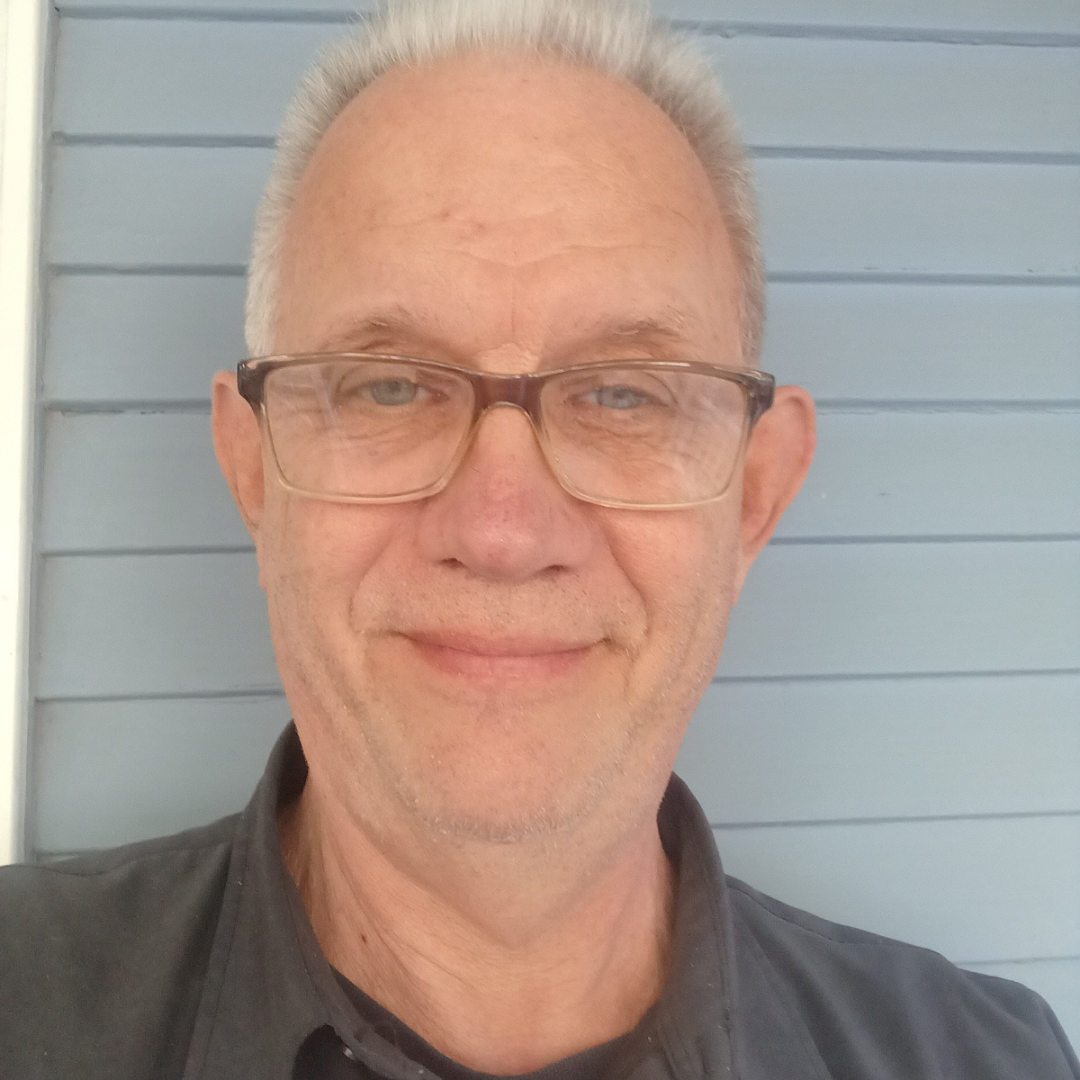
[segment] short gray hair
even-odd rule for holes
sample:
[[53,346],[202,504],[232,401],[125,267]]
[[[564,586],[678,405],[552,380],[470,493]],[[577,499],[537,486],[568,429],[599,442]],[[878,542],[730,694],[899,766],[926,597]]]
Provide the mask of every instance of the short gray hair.
[[731,111],[707,58],[691,41],[650,17],[646,0],[390,0],[346,37],[327,48],[303,78],[287,109],[278,134],[271,172],[257,211],[248,278],[245,333],[250,355],[270,353],[286,223],[300,179],[322,135],[361,90],[394,66],[416,66],[464,51],[520,51],[558,58],[637,86],[679,128],[701,161],[713,187],[732,242],[741,277],[740,317],[745,363],[756,364],[764,318],[764,277],[755,198],[748,158]]

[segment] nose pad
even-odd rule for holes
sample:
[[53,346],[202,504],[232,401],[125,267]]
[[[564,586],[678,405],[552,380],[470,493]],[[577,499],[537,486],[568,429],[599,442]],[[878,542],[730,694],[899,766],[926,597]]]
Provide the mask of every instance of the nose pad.
[[532,416],[522,404],[508,401],[496,401],[485,406],[476,420],[469,441],[471,446],[479,436],[482,423],[498,409],[508,409],[513,410],[523,416],[527,422],[541,456],[546,460],[540,433]]
[[488,414],[497,409],[504,408],[516,410],[526,417],[536,439],[539,445],[541,443],[540,435],[533,417],[529,411],[524,405],[517,402],[503,400],[492,402],[484,406],[476,420],[471,435],[471,439],[475,438],[482,422]]
[[509,401],[496,401],[485,405],[473,425],[468,438],[465,452],[466,456],[479,435],[481,426],[488,415],[501,408],[511,409],[523,415],[527,421],[541,455],[547,464],[547,456],[541,435],[534,418],[528,409],[520,403]]

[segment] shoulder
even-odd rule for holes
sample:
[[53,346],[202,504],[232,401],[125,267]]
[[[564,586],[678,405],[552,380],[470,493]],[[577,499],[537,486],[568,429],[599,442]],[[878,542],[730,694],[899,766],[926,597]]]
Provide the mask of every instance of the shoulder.
[[[738,950],[760,969],[805,1027],[829,1070],[837,1075],[894,1077],[920,1076],[1004,1080],[1022,1076],[1037,1080],[1080,1080],[1080,1067],[1050,1007],[1036,993],[1012,981],[960,969],[936,952],[822,919],[766,896],[735,879],[727,879]],[[855,1062],[865,1065],[864,1071],[851,1071]]]
[[[170,1031],[193,1018],[225,888],[237,819],[229,818],[205,828],[44,866],[0,867],[0,1075],[60,1076],[60,1062],[113,1061],[112,1075],[126,1075],[123,1054],[160,1054],[172,1038]],[[148,1043],[141,1050],[131,1048],[134,1036]]]
[[[34,957],[38,964],[58,953],[70,958],[72,949],[86,960],[111,959],[152,942],[157,948],[165,935],[181,937],[191,918],[199,919],[209,900],[222,891],[237,820],[229,817],[208,827],[46,865],[0,867],[0,956],[7,960]],[[12,967],[0,964],[0,972],[9,973]]]

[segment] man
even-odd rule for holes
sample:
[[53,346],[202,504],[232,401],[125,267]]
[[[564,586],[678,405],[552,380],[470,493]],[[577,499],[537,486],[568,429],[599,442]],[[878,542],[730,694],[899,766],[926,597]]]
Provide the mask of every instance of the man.
[[744,159],[707,67],[630,4],[612,0],[424,0],[384,11],[310,75],[287,117],[257,231],[248,308],[250,361],[214,380],[214,432],[219,461],[255,542],[280,674],[294,717],[247,812],[208,828],[48,869],[7,871],[0,894],[5,925],[0,1060],[4,1077],[472,1077],[535,1073],[546,1078],[941,1078],[1077,1080],[1080,1069],[1048,1007],[1016,984],[960,972],[936,955],[800,914],[723,877],[706,820],[671,770],[682,733],[719,657],[727,617],[749,567],[804,478],[813,448],[813,409],[807,393],[756,372],[763,282]]

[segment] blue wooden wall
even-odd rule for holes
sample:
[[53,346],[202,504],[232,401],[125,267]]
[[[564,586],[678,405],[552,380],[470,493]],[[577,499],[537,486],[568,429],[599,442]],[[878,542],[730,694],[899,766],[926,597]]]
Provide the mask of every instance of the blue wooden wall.
[[[969,966],[1018,978],[1043,992],[1080,1043],[1080,5],[1070,0],[676,0],[665,10],[693,25],[724,77],[758,162],[770,276],[771,318],[763,367],[811,389],[821,405],[819,456],[804,490],[754,571],[734,618],[722,666],[693,723],[680,768],[709,811],[729,870],[781,898],[833,918],[928,945]],[[57,26],[45,257],[49,269],[41,391],[44,455],[38,505],[29,845],[37,858],[90,849],[206,821],[241,806],[288,711],[274,670],[251,547],[213,462],[208,425],[209,376],[241,357],[242,276],[254,206],[283,102],[305,63],[349,18],[339,0],[61,0]]]

